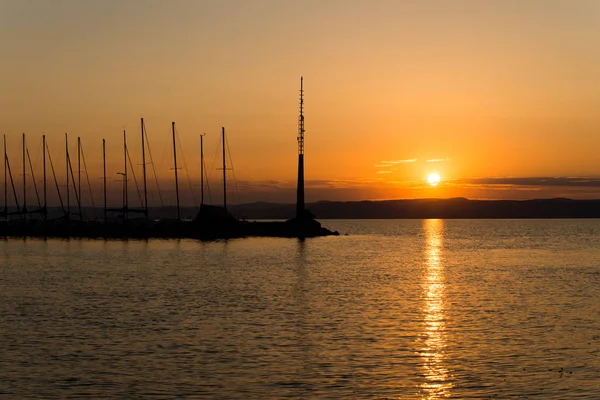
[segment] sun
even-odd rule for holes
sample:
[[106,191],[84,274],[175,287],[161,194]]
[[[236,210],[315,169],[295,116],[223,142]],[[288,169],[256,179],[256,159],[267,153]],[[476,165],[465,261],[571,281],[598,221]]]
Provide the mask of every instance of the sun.
[[428,183],[432,186],[436,186],[438,185],[440,181],[440,177],[439,174],[435,173],[430,173],[427,178]]

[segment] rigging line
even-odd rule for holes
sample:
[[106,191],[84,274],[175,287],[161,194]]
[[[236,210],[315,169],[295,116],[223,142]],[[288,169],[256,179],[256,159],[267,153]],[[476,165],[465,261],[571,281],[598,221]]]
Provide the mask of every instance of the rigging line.
[[96,210],[93,193],[92,190],[88,172],[83,149],[83,144],[80,144],[81,152],[81,156],[88,186],[91,202],[93,210],[93,215],[96,216]]
[[8,173],[11,181],[11,183],[13,194],[17,211],[20,211],[19,203],[18,202],[18,198],[13,178],[9,160],[7,154],[5,157],[6,165],[8,169]]
[[[41,164],[41,159],[40,148],[42,148],[42,139],[40,138],[39,142],[39,146],[36,146],[36,150],[35,157],[31,158],[35,161],[34,164],[37,165]],[[42,179],[41,179],[40,182],[44,180]]]
[[[219,146],[221,142],[221,135],[219,135],[219,137],[217,145],[215,149],[215,152],[213,156],[209,171],[207,171],[207,181],[208,183],[208,178],[210,175],[210,173],[215,171],[215,164],[217,160],[219,151]],[[210,199],[210,200],[212,204],[212,199],[210,196]],[[210,195],[210,191],[209,194]]]
[[[39,141],[39,146],[36,146],[36,153],[34,158],[33,159],[35,160],[35,164],[39,166],[39,165],[43,163],[43,156],[40,151],[41,148],[43,152],[44,151],[43,146],[44,142],[42,138],[40,138]],[[38,182],[42,182],[42,185],[45,185],[47,181],[47,177],[46,176],[46,181],[45,183],[43,178]],[[40,210],[42,207],[40,202],[40,204]],[[32,177],[33,175],[33,169],[32,171]],[[47,207],[47,204],[45,204],[45,207]],[[34,181],[35,183],[35,178]]]
[[47,142],[45,151],[47,151],[48,158],[50,163],[51,169],[53,176],[55,184],[56,189],[57,191],[60,204],[61,208],[61,211],[66,212],[60,191],[59,186],[54,167],[48,146]]
[[197,199],[194,192],[193,187],[189,173],[189,169],[188,169],[184,153],[178,133],[177,127],[176,126],[175,130],[177,142],[181,155],[181,157],[188,182],[188,184],[191,194],[194,207],[197,207],[198,205]]
[[41,210],[41,202],[36,182],[32,163],[30,155],[28,148],[26,148],[26,153],[29,165],[33,183],[34,188],[36,195],[36,197],[38,202],[38,206]]
[[127,148],[126,152],[127,154],[127,158],[129,162],[130,168],[131,166],[131,171],[138,195],[140,202],[140,203],[142,206],[143,207],[144,202],[143,201],[141,193],[136,177],[128,148]]
[[[165,164],[166,154],[167,150],[171,148],[171,145],[170,147],[167,139],[165,139],[162,146],[161,146],[163,150],[158,166],[159,166],[159,170],[164,170],[163,168]],[[172,152],[170,152],[168,164],[170,170],[170,166],[173,165],[173,156]],[[167,138],[170,137],[171,133],[170,131],[168,136],[167,134]]]
[[145,130],[146,140],[145,140],[148,151],[148,155],[150,160],[150,164],[152,165],[152,169],[157,189],[161,207],[165,207],[164,206],[162,195],[160,189],[158,178],[156,173],[155,164],[154,164],[152,155],[150,147],[150,142],[147,129],[146,127]]
[[216,162],[218,157],[219,149],[221,141],[221,138],[219,134],[219,137],[217,145],[215,149],[215,152],[212,159],[212,162],[210,166],[210,171],[213,171]]
[[239,196],[240,198],[239,192],[239,188],[237,179],[235,174],[235,170],[234,168],[229,146],[227,137],[225,137],[225,141],[230,164],[234,181],[235,189],[234,195],[238,196],[237,197],[236,201],[240,201]]
[[203,174],[204,174],[205,185],[207,189],[210,204],[212,204],[212,198],[211,194],[210,189],[208,178],[208,173],[206,169],[203,165],[203,170],[204,170]]
[[[73,188],[75,194],[75,198],[78,205],[79,207],[80,203],[80,195],[78,192],[73,172],[72,165],[72,164],[69,156],[68,161],[68,166],[72,180]],[[84,216],[80,215],[79,216],[80,219]],[[68,181],[68,176],[67,179]]]

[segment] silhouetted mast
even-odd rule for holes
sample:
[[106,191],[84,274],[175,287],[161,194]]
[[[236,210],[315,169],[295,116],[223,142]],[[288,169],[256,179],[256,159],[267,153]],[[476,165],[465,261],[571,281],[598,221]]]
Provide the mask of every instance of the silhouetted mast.
[[[81,158],[83,170],[85,173],[85,177],[87,182],[89,193],[89,199],[91,203],[92,210],[92,214],[96,219],[96,210],[92,188],[87,167],[83,146],[81,144]],[[83,197],[81,192],[81,202],[83,202]]]
[[225,129],[226,128],[222,127],[222,157],[223,179],[223,197],[224,209],[227,209],[227,200],[226,181],[226,165],[225,144]]
[[79,136],[77,139],[77,163],[78,177],[77,188],[76,192],[78,193],[77,198],[78,203],[79,219],[83,219],[82,209],[82,205],[81,203],[82,199],[81,182],[81,140]]
[[106,156],[105,143],[105,139],[102,139],[102,144],[103,166],[103,188],[104,210],[104,222],[107,223],[107,187],[106,166]]
[[48,214],[47,203],[47,181],[46,158],[46,144],[45,135],[42,135],[43,158],[43,207],[44,219],[47,219]]
[[176,200],[177,214],[177,218],[181,220],[180,213],[179,190],[178,183],[178,175],[177,158],[176,145],[175,126],[175,122],[172,122],[172,132],[173,148],[174,162],[175,182]]
[[45,149],[45,153],[46,151],[48,156],[48,160],[50,163],[51,169],[57,193],[61,208],[62,211],[65,212],[64,204],[62,198],[58,181],[53,163],[49,149],[48,145],[46,142]]
[[38,204],[39,210],[35,211],[38,212],[44,211],[40,208],[42,207],[36,182],[34,169],[33,166],[28,148],[26,146],[26,154],[29,167],[32,179],[30,180],[32,181]]
[[124,218],[127,219],[128,215],[128,181],[127,183],[128,178],[127,155],[127,149],[126,132],[124,129],[123,133],[124,155],[124,169],[123,180],[124,178],[123,187],[124,192],[123,195],[123,208]]
[[26,182],[26,158],[25,160],[26,154],[25,133],[23,133],[22,136],[22,163],[23,185],[23,207],[22,211],[23,213],[23,217],[26,221],[27,217],[27,202]]
[[65,137],[66,159],[66,203],[67,207],[66,214],[66,218],[69,219],[70,217],[70,203],[69,182],[69,171],[70,159],[69,154],[68,139],[68,135],[69,134],[65,133]]
[[[72,164],[69,157],[69,162],[68,166],[69,168],[72,186],[74,190],[75,198],[77,205],[81,204],[80,203],[79,195],[77,190],[76,185],[75,176],[73,171]],[[79,218],[81,218],[81,215],[79,215]]]
[[204,169],[203,148],[203,138],[205,135],[205,133],[200,135],[200,158],[201,170],[200,168],[201,176],[201,207],[203,206],[204,202]]
[[145,156],[145,131],[144,120],[145,119],[141,118],[141,128],[142,150],[142,162],[143,174],[144,196],[144,208],[147,220],[149,215],[148,208],[147,185],[146,165]]
[[17,211],[18,212],[20,212],[19,202],[15,185],[7,153],[6,142],[6,136],[4,136],[4,140],[5,160],[5,165],[11,182],[11,186]]
[[7,157],[6,140],[6,136],[5,134],[3,138],[4,146],[4,213],[5,219],[8,219],[8,197],[7,193],[8,189],[7,174],[8,170],[7,169]]
[[298,135],[297,139],[298,143],[298,172],[297,195],[296,220],[302,220],[304,217],[304,211],[305,207],[304,198],[304,131],[303,102],[303,77],[301,77],[300,96],[300,112],[298,126]]

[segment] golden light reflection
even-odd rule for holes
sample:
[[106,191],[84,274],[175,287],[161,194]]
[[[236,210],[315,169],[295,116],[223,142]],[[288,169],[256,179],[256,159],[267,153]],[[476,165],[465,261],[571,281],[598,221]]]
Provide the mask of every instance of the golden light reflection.
[[421,385],[427,399],[438,399],[450,397],[450,390],[453,386],[449,379],[449,372],[444,363],[447,340],[445,329],[445,281],[443,257],[443,232],[444,224],[443,220],[428,219],[424,221],[423,229],[425,233],[426,244],[425,251],[426,270],[422,285],[424,292],[424,345],[420,353],[423,363],[424,375],[426,382]]

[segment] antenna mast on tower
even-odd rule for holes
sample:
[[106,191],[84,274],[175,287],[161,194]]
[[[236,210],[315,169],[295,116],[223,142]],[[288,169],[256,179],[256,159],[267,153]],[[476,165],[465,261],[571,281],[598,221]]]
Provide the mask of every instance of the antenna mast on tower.
[[304,216],[304,210],[305,206],[304,199],[304,132],[305,134],[304,126],[303,103],[303,77],[301,77],[300,94],[300,102],[299,107],[300,109],[298,125],[298,135],[297,139],[298,143],[298,173],[296,218],[299,221],[303,220]]

